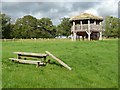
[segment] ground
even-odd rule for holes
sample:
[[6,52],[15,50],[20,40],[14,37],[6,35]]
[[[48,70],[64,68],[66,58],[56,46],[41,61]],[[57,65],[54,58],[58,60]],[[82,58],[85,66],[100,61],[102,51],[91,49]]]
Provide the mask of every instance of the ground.
[[[5,88],[113,88],[118,87],[118,47],[117,40],[112,40],[92,41],[76,41],[76,42],[69,40],[49,40],[45,39],[47,40],[26,40],[6,41],[2,42],[2,87]],[[46,58],[51,60],[54,64],[49,64],[46,66],[37,68],[35,67],[37,66],[33,65],[20,64],[9,61],[8,57],[9,58],[17,56],[12,53],[17,51],[43,53],[45,53],[45,51],[48,51],[63,61],[67,64],[72,68],[72,72],[67,69],[59,65],[59,63],[53,59],[49,57]]]

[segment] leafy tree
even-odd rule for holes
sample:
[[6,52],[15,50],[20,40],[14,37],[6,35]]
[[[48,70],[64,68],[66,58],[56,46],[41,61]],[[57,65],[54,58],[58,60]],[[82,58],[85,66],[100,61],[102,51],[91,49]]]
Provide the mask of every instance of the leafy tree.
[[71,24],[69,19],[71,18],[63,18],[62,17],[61,22],[57,27],[57,35],[60,35],[69,36],[71,31],[71,25],[73,24]]
[[2,15],[0,11],[0,40],[2,37]]
[[22,26],[22,22],[21,18],[18,18],[16,21],[15,25],[13,27],[12,33],[12,37],[17,38],[22,38],[21,32]]
[[1,21],[0,28],[1,28],[0,33],[2,33],[2,38],[11,38],[10,34],[11,32],[11,22],[10,24],[11,18],[10,17],[5,14],[4,14],[0,12],[0,23]]
[[55,37],[56,28],[53,24],[50,18],[42,18],[38,20],[38,25],[37,23],[38,27],[38,30],[37,31],[40,36],[38,37],[50,38]]
[[111,16],[107,16],[105,19],[105,30],[104,35],[107,37],[118,37],[119,36],[118,31],[119,26],[118,23],[119,19],[115,17]]
[[37,19],[34,17],[30,15],[27,15],[22,18],[19,18],[17,19],[15,24],[14,27],[13,31],[12,34],[13,32],[13,37],[18,38],[29,38],[36,37],[36,34],[34,33],[37,28]]

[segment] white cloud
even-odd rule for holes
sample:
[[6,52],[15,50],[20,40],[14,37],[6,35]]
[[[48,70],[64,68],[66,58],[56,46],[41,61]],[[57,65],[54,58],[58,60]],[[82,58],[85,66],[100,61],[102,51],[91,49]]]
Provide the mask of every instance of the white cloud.
[[58,9],[52,8],[50,9],[50,13],[57,13],[58,11]]
[[88,9],[83,12],[91,13],[95,15],[99,15],[98,16],[100,15],[104,17],[109,15],[113,16],[118,17],[118,0],[105,0],[107,1],[103,1],[94,7]]
[[80,12],[76,11],[74,11],[70,13],[69,14],[70,17],[76,16],[80,14]]
[[37,18],[37,19],[42,18],[43,15],[39,12],[38,13],[32,14],[31,15]]
[[91,8],[89,9],[84,11],[84,13],[90,13],[96,15],[98,15],[98,13],[96,9]]
[[[100,13],[99,14],[103,15],[107,16],[105,15],[110,15],[117,16],[118,14],[118,0],[108,0],[110,1],[105,1],[100,4],[101,5],[96,6],[96,10]],[[103,13],[105,14],[102,14]]]

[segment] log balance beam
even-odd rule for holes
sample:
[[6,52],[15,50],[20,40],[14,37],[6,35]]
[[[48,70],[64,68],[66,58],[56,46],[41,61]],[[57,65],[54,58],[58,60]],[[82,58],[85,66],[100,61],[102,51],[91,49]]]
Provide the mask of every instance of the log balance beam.
[[62,61],[49,52],[47,51],[45,51],[47,54],[60,63],[61,65],[70,70],[72,70],[72,68],[71,68],[66,64]]
[[38,67],[39,66],[47,64],[46,63],[39,61],[27,60],[18,59],[14,58],[8,58],[13,61],[14,61],[25,64],[34,64]]

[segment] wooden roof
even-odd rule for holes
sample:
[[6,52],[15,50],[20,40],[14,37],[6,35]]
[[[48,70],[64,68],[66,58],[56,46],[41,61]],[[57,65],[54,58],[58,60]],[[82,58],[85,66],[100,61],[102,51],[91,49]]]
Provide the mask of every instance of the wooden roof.
[[75,20],[79,20],[92,19],[99,20],[103,20],[103,17],[94,15],[89,13],[83,13],[77,16],[74,16],[70,18],[71,21]]

